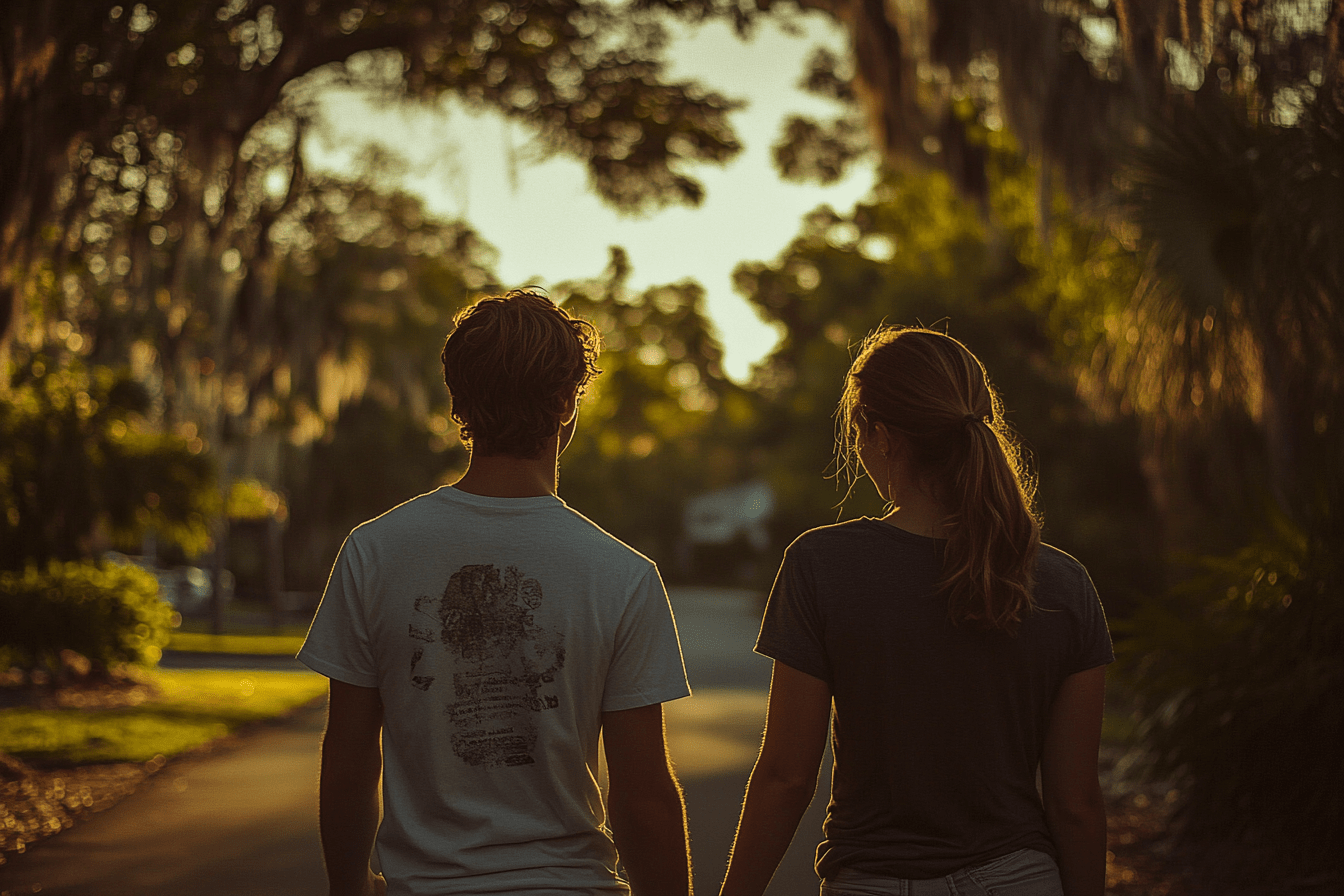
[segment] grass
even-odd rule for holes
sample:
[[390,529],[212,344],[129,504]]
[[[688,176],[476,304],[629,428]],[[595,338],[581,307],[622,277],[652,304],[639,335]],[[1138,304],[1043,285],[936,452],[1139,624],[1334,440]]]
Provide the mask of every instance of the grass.
[[172,634],[167,649],[175,651],[281,656],[294,656],[302,645],[304,638],[303,634],[229,634],[217,635],[179,630]]
[[226,634],[212,635],[213,622],[205,618],[191,618],[183,620],[179,629],[173,632],[167,649],[175,651],[241,654],[275,656],[294,656],[301,646],[309,626],[309,621],[295,622],[273,626],[268,607],[255,603],[233,602],[226,608],[224,622]]
[[100,710],[11,708],[0,710],[0,750],[28,761],[61,765],[118,762],[144,762],[159,756],[168,758],[218,739],[245,724],[281,715],[323,695],[327,689],[326,679],[314,673],[243,670],[156,670],[142,674],[146,684],[153,687],[155,695],[138,706]]

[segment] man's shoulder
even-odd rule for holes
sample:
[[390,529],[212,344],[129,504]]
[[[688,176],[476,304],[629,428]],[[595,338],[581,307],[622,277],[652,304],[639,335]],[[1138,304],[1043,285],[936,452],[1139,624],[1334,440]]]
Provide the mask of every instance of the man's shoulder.
[[613,535],[581,512],[565,503],[563,507],[567,523],[563,531],[565,536],[577,542],[585,545],[588,550],[596,551],[603,557],[621,558],[632,565],[639,567],[651,567],[656,565],[654,561],[632,546]]
[[436,507],[442,503],[439,499],[442,489],[435,489],[407,500],[356,526],[351,532],[351,536],[375,536],[385,530],[394,529],[399,526],[414,523],[426,515],[435,512]]

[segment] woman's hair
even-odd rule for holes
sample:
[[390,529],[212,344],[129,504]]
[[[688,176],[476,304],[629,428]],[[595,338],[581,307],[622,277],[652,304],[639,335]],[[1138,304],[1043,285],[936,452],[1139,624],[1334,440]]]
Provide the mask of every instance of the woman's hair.
[[908,445],[918,476],[923,476],[949,515],[942,521],[946,537],[940,586],[947,597],[949,617],[955,622],[1009,631],[1034,608],[1032,584],[1040,527],[1033,509],[1035,482],[1026,470],[1020,448],[1003,418],[1003,405],[979,360],[958,340],[928,329],[883,327],[864,340],[848,374],[837,416],[842,464],[847,466],[857,455],[858,438],[881,422]]
[[482,454],[534,458],[558,431],[564,419],[568,400],[581,396],[588,383],[600,372],[595,363],[601,347],[600,335],[592,323],[572,317],[545,296],[531,289],[518,289],[504,295],[482,298],[456,315],[442,352],[444,379],[452,399],[452,417],[460,426],[461,439]]

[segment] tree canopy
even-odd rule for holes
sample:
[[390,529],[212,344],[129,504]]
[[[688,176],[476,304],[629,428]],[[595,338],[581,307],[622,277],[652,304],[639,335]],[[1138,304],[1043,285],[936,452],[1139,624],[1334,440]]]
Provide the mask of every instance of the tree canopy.
[[692,83],[667,81],[662,70],[663,29],[649,15],[591,0],[559,0],[522,4],[433,0],[267,3],[247,0],[141,3],[17,0],[0,8],[0,192],[0,344],[9,339],[30,297],[28,277],[51,245],[75,251],[86,238],[108,233],[95,222],[113,209],[121,216],[115,257],[106,262],[120,276],[142,277],[143,256],[167,238],[202,241],[216,260],[232,247],[240,253],[239,271],[252,258],[246,238],[301,180],[298,136],[310,91],[334,80],[382,89],[390,95],[428,99],[447,91],[531,124],[545,149],[581,158],[598,193],[625,210],[700,200],[703,189],[685,169],[692,162],[726,160],[740,148],[726,120],[733,103]]

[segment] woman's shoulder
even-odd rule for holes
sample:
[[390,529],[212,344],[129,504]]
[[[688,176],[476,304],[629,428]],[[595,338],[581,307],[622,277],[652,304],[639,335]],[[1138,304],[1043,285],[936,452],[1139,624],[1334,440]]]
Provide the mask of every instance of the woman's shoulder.
[[1043,543],[1039,548],[1036,561],[1035,589],[1038,596],[1055,596],[1066,599],[1070,597],[1088,597],[1096,593],[1085,566],[1077,559],[1059,548]]
[[786,549],[786,553],[796,554],[829,549],[844,545],[861,543],[877,535],[877,527],[883,524],[869,518],[865,517],[809,529],[798,536]]

